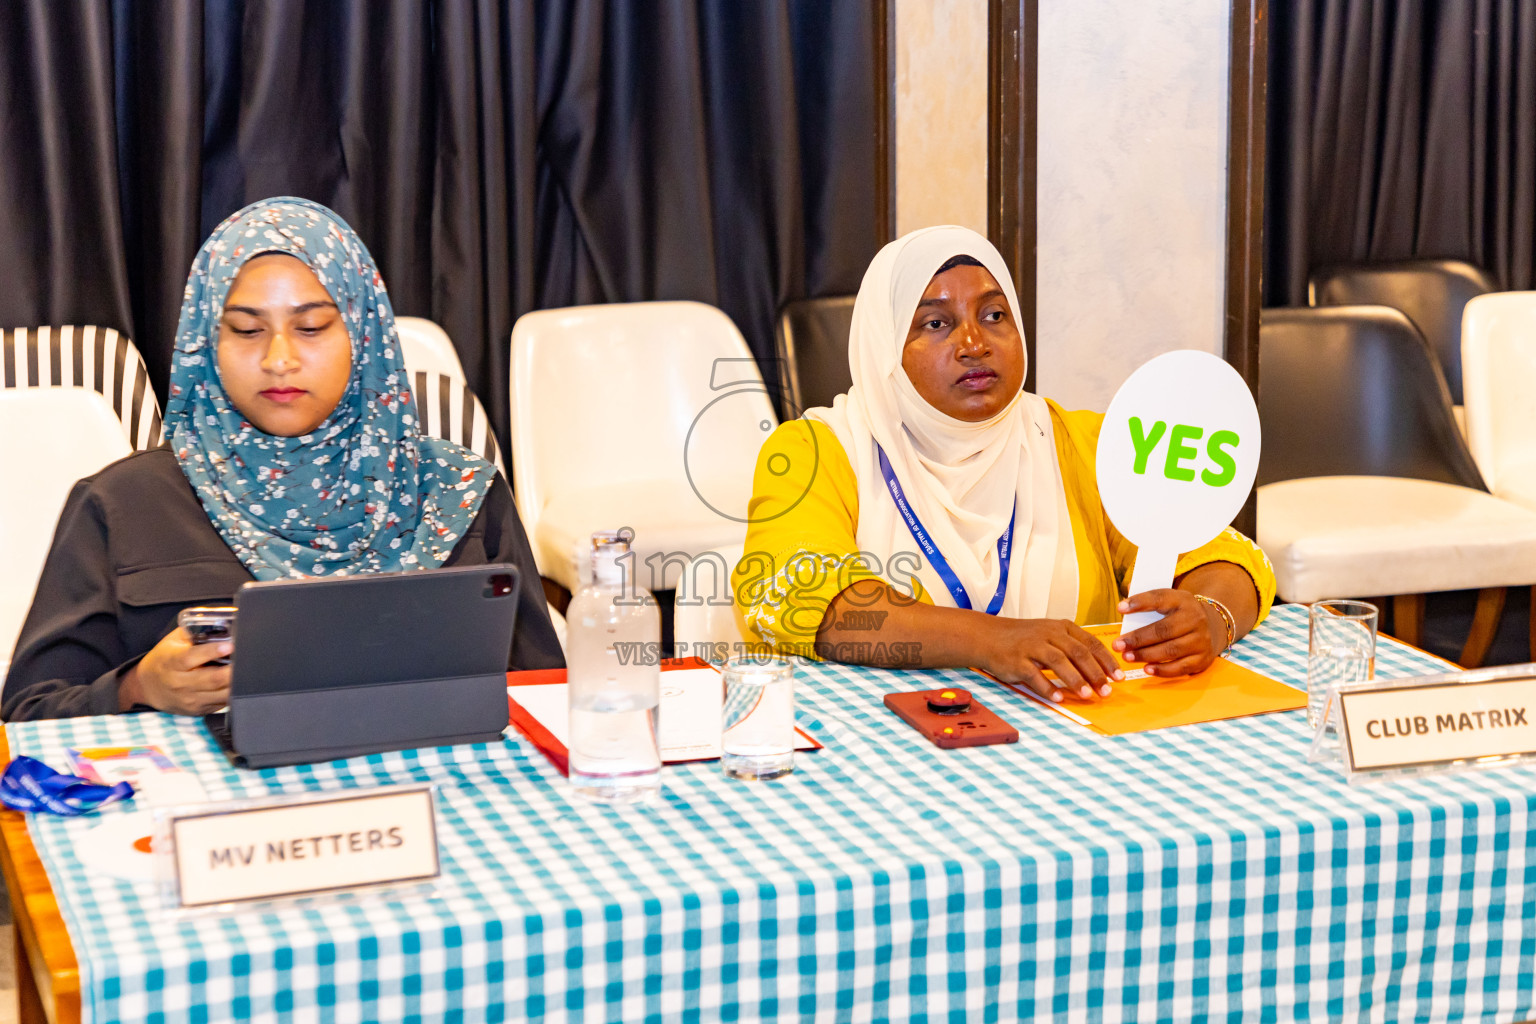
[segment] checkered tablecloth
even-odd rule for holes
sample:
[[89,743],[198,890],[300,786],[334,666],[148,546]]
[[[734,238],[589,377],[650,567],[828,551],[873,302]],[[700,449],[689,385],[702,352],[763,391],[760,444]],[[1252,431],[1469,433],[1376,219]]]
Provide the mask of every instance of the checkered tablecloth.
[[[430,780],[438,785],[443,878],[434,891],[181,918],[162,909],[154,886],[88,877],[70,845],[94,820],[35,818],[31,825],[79,955],[85,1019],[503,1020],[1207,1020],[1516,1021],[1530,1016],[1536,943],[1536,863],[1527,826],[1536,792],[1536,770],[1512,769],[1348,787],[1335,768],[1307,764],[1308,732],[1300,711],[1106,739],[1006,691],[986,690],[985,701],[1021,730],[1019,744],[940,752],[882,707],[882,694],[966,679],[963,673],[890,672],[808,664],[798,676],[799,719],[827,748],[799,758],[796,773],[772,784],[728,781],[711,762],[667,768],[664,799],[652,809],[611,809],[578,804],[543,756],[523,742],[400,753],[309,767],[238,773],[226,767],[197,721],[152,715],[7,725],[12,749],[63,767],[68,745],[153,742],[202,775],[213,798]],[[1305,609],[1282,607],[1233,656],[1293,683],[1305,678]],[[1377,670],[1384,678],[1443,670],[1444,663],[1383,640]]]

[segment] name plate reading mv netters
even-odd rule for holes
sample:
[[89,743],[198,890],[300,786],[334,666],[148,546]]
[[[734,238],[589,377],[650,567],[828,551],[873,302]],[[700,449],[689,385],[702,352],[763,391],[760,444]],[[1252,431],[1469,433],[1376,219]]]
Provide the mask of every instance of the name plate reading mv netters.
[[312,793],[286,798],[203,808],[190,813],[175,811],[167,822],[181,907],[191,907],[315,894],[388,884],[416,883],[438,877],[440,871],[432,792],[428,785],[356,791],[342,795]]
[[1481,682],[1432,682],[1422,685],[1340,692],[1339,703],[1349,762],[1354,771],[1411,768],[1493,757],[1509,757],[1536,753],[1536,677],[1528,676]]

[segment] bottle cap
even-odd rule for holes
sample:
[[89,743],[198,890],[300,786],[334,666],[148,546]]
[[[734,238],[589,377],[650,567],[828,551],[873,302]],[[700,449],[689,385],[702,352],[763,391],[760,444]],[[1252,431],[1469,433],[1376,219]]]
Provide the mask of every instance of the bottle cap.
[[608,578],[611,583],[614,577],[622,575],[622,566],[617,565],[617,560],[629,552],[633,538],[633,531],[626,527],[616,531],[594,531],[591,535],[591,563],[594,579]]
[[629,550],[633,537],[633,531],[627,527],[616,531],[594,531],[591,535],[591,542],[594,556],[600,552],[606,552],[613,556],[621,555]]

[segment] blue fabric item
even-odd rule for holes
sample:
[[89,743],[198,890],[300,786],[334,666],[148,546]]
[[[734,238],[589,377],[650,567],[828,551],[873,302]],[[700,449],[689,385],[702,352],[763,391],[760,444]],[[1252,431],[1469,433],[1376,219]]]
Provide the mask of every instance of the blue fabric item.
[[[967,610],[974,608],[969,594],[941,551],[932,540],[909,502],[883,448],[877,442],[875,446],[878,454],[880,468],[888,490],[914,540],[918,543],[933,569],[937,572],[951,593],[958,607]],[[998,587],[985,612],[989,615],[998,615],[1006,596],[1012,552],[1011,539],[1017,516],[1016,506],[1007,527],[997,541],[1000,575]]]
[[[370,253],[349,226],[329,209],[307,200],[286,197],[254,203],[223,221],[198,252],[188,280],[176,336],[165,428],[181,466],[214,526],[243,564],[259,580],[408,570],[440,567],[477,514],[496,469],[460,444],[420,435],[388,294]],[[248,259],[275,251],[303,260],[338,305],[352,344],[352,375],[336,410],[310,434],[290,438],[266,434],[249,423],[227,396],[216,365],[220,320],[234,279]]]
[[20,756],[13,759],[0,777],[0,801],[9,809],[26,812],[41,812],[70,817],[86,814],[115,802],[131,797],[135,789],[126,780],[109,787],[90,782],[78,776],[66,775],[31,757]]

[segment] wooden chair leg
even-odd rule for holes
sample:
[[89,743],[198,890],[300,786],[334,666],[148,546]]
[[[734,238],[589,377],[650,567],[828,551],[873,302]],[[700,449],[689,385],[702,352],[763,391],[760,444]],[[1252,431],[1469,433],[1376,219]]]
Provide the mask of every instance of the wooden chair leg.
[[1407,595],[1395,595],[1392,599],[1394,636],[1405,643],[1418,647],[1420,643],[1425,610],[1425,594],[1409,594]]
[[1481,666],[1497,634],[1507,595],[1507,589],[1502,586],[1479,590],[1474,617],[1469,634],[1460,656],[1460,664],[1467,669]]
[[1536,586],[1532,586],[1531,593],[1530,624],[1528,633],[1530,649],[1530,660],[1536,663]]
[[1396,636],[1395,624],[1392,620],[1392,609],[1391,598],[1383,596],[1366,599],[1378,609],[1378,632]]
[[564,586],[547,577],[541,576],[540,579],[546,600],[557,611],[563,616],[566,612],[573,596]]

